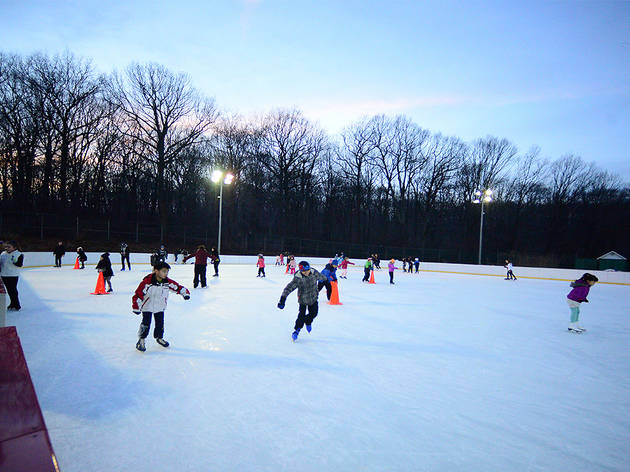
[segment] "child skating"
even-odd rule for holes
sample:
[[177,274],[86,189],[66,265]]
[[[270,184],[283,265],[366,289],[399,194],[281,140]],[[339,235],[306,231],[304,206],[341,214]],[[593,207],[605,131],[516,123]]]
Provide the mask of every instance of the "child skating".
[[567,296],[567,300],[570,310],[570,322],[568,331],[578,334],[587,331],[579,325],[580,303],[588,303],[587,297],[592,286],[599,281],[596,276],[586,272],[581,278],[571,283],[572,290]]
[[341,269],[341,273],[340,278],[347,279],[348,267],[348,265],[356,265],[350,261],[348,257],[343,257],[343,258],[339,266]]
[[95,269],[103,273],[104,281],[108,284],[108,288],[107,292],[109,293],[113,292],[112,284],[111,283],[111,279],[114,275],[111,262],[109,258],[110,253],[106,252],[100,256],[100,259]]
[[134,313],[138,315],[142,313],[142,320],[138,334],[139,338],[135,348],[143,353],[146,349],[145,342],[149,332],[152,318],[155,317],[154,337],[157,343],[164,347],[171,345],[163,338],[164,332],[164,313],[166,309],[168,297],[171,291],[180,295],[186,300],[190,300],[190,293],[188,289],[167,277],[171,266],[165,262],[158,262],[154,268],[153,273],[146,276],[142,281],[136,290],[132,300],[132,309]]
[[297,267],[297,264],[295,258],[292,256],[291,260],[289,264],[290,272],[291,275],[295,275]]
[[513,265],[509,260],[505,260],[505,264],[504,268],[506,268],[507,272],[507,274],[505,280],[517,280],[513,272]]
[[373,270],[372,259],[373,258],[369,257],[366,262],[364,266],[364,278],[363,276],[362,282],[369,282],[370,276],[370,272]]
[[258,269],[258,273],[257,277],[266,277],[265,270],[265,263],[264,256],[261,254],[258,255],[258,260],[256,266]]
[[212,255],[207,251],[205,245],[199,245],[195,253],[191,254],[183,258],[183,263],[186,263],[188,259],[195,258],[194,272],[193,287],[196,289],[201,281],[201,288],[207,288],[206,272],[207,270],[207,260],[212,259]]
[[81,269],[85,269],[85,263],[88,259],[86,254],[83,248],[78,246],[77,251],[77,255],[78,259],[81,264],[80,270]]
[[393,259],[391,259],[388,265],[389,274],[390,280],[390,284],[394,284],[394,272],[395,270],[399,270],[399,268],[395,267],[395,260]]
[[298,296],[299,310],[292,335],[293,342],[297,340],[300,331],[306,324],[306,329],[310,334],[312,327],[312,323],[318,312],[318,297],[319,291],[318,286],[318,282],[322,281],[327,290],[328,298],[330,301],[331,285],[326,276],[311,268],[309,262],[303,261],[298,264],[299,271],[285,288],[282,293],[278,306],[279,309],[284,309],[287,296],[297,288],[298,290]]

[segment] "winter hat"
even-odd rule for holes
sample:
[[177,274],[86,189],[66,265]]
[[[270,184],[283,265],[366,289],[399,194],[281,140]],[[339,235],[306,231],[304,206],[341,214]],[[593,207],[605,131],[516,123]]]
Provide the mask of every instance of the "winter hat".
[[298,265],[300,271],[306,271],[311,269],[310,264],[306,261],[301,261]]

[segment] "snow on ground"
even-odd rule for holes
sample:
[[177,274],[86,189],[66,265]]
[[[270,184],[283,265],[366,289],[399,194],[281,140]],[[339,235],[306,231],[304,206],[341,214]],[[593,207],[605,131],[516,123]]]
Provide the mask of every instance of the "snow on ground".
[[[113,296],[90,296],[96,281],[95,271],[47,268],[24,270],[20,283],[23,312],[8,314],[8,322],[18,328],[55,451],[63,471],[390,471],[630,471],[630,286],[596,285],[581,313],[587,334],[568,334],[567,282],[532,280],[506,281],[491,277],[425,273],[418,276],[397,272],[395,286],[388,285],[386,272],[377,273],[377,285],[361,284],[362,269],[351,271],[349,280],[340,281],[342,306],[327,306],[321,293],[320,314],[310,335],[304,331],[296,344],[289,339],[298,307],[294,291],[282,312],[275,307],[288,278],[280,268],[267,267],[268,278],[257,279],[255,266],[221,266],[221,279],[210,279],[210,289],[194,291],[190,302],[171,295],[166,316],[166,338],[172,345],[166,350],[149,338],[145,354],[134,350],[140,318],[131,313],[130,296],[149,266],[135,266],[133,272],[116,272]],[[175,265],[170,275],[190,288],[192,266]]]

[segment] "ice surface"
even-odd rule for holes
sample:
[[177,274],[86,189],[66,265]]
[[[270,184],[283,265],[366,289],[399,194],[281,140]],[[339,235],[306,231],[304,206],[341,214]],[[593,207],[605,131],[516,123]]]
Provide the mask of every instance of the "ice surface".
[[[20,283],[23,311],[8,314],[8,323],[17,325],[55,451],[64,472],[135,471],[626,471],[630,470],[630,286],[596,285],[581,312],[587,334],[568,334],[567,282],[528,280],[506,281],[492,277],[440,274],[409,275],[397,272],[395,286],[388,285],[386,272],[377,273],[377,285],[361,284],[362,270],[350,270],[350,280],[340,280],[341,306],[326,306],[323,292],[320,297],[320,312],[310,335],[304,330],[296,344],[289,339],[297,310],[296,293],[291,295],[283,312],[275,307],[288,278],[281,269],[269,265],[266,279],[257,279],[255,266],[221,266],[221,279],[210,277],[208,290],[195,289],[190,302],[171,295],[166,316],[166,350],[149,337],[145,354],[134,350],[139,318],[131,313],[131,294],[149,267],[135,265],[133,272],[115,272],[113,296],[91,296],[96,281],[95,270],[43,269],[24,270]],[[176,265],[170,277],[191,288],[192,266]]]

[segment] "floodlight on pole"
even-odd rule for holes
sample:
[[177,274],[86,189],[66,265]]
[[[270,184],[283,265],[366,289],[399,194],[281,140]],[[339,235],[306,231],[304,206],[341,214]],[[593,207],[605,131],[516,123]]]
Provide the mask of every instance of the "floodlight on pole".
[[221,244],[222,222],[222,212],[223,190],[223,186],[232,184],[235,177],[232,173],[226,173],[220,170],[214,170],[211,175],[211,180],[215,183],[219,183],[220,187],[219,204],[219,225],[218,230],[217,253],[221,255]]
[[483,191],[478,190],[474,192],[472,202],[476,204],[480,204],[481,208],[480,222],[479,243],[478,264],[481,265],[482,253],[483,224],[484,218],[484,205],[493,201],[493,192],[491,189],[487,189]]

